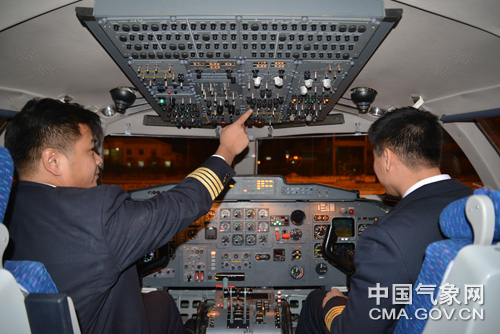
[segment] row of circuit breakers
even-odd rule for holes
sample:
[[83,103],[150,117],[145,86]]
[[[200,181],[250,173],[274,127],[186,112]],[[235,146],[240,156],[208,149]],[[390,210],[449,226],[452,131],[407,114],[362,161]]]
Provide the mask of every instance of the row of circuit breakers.
[[[249,4],[219,0],[224,13],[236,13],[232,15],[222,15],[212,6],[199,2],[188,8],[171,6],[170,11],[164,8],[143,13],[133,1],[129,7],[122,3],[116,8],[130,8],[129,16],[115,10],[111,3],[101,9],[107,16],[98,16],[99,9],[77,8],[77,17],[90,30],[166,124],[185,127],[214,126],[233,122],[250,107],[254,112],[249,122],[258,125],[315,122],[324,120],[378,46],[401,17],[400,10],[387,10],[384,17],[383,3],[373,9],[377,16],[349,17],[337,17],[324,14],[330,8],[335,13],[335,4],[342,1],[313,1],[306,10],[310,14],[317,12],[317,16],[286,15],[286,7],[297,2],[277,1],[284,6],[275,9],[271,8],[267,14],[237,14],[242,12],[257,13]],[[200,13],[197,15],[181,15],[186,13]],[[162,1],[166,6],[170,1]],[[154,3],[159,0],[147,0]]]

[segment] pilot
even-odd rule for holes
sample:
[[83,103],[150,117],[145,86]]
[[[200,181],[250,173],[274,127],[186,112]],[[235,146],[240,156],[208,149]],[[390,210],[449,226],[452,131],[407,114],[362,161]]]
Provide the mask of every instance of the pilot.
[[302,308],[296,332],[298,334],[313,333],[393,333],[397,323],[397,317],[388,317],[384,319],[378,315],[385,311],[397,315],[405,305],[393,303],[393,288],[401,284],[415,284],[424,259],[426,249],[429,244],[443,239],[438,222],[441,211],[451,202],[472,194],[472,190],[460,182],[440,173],[440,163],[442,151],[442,130],[437,117],[428,112],[412,108],[404,108],[388,113],[373,123],[369,130],[369,138],[374,148],[374,170],[381,184],[385,187],[388,194],[401,197],[401,201],[383,218],[364,231],[358,242],[354,260],[355,272],[351,279],[350,291],[347,298],[336,288],[328,292],[321,290],[315,290],[309,294]]
[[98,116],[76,104],[68,104],[52,99],[30,100],[8,125],[5,144],[13,158],[19,180],[12,195],[8,224],[13,245],[11,259],[39,261],[44,263],[59,291],[73,298],[82,333],[184,333],[184,327],[172,297],[164,292],[141,294],[139,280],[134,263],[145,254],[165,244],[177,233],[208,212],[214,200],[234,174],[231,165],[235,156],[243,151],[249,143],[244,124],[251,113],[251,109],[221,132],[220,144],[215,154],[174,188],[143,202],[134,202],[127,193],[117,186],[103,185],[97,186],[102,158],[96,153],[95,142],[100,123]]

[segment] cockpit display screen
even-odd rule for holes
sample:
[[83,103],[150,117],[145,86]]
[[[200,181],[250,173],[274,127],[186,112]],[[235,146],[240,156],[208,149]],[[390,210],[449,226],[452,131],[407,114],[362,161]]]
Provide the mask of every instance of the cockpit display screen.
[[350,217],[349,218],[343,217],[337,217],[332,219],[332,226],[335,227],[335,233],[337,237],[354,237],[354,219]]

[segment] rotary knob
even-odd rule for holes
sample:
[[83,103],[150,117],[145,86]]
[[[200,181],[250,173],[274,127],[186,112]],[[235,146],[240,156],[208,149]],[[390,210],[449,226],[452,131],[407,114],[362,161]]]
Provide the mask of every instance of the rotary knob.
[[326,89],[330,89],[332,86],[332,80],[330,78],[327,78],[323,79],[323,87]]
[[273,78],[275,86],[279,88],[283,86],[283,79],[280,77],[278,76]]
[[258,76],[253,78],[254,82],[254,86],[255,88],[259,88],[261,84],[262,78],[263,77]]

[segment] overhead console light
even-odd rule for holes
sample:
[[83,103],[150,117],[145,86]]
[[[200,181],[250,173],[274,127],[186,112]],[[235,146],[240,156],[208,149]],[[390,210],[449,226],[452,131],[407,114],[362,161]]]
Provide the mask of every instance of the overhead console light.
[[123,114],[135,101],[136,97],[135,93],[133,89],[128,87],[118,87],[111,90],[110,91],[111,96],[114,102],[116,107],[116,111]]
[[364,114],[367,113],[370,108],[371,103],[373,102],[377,94],[377,91],[371,88],[365,87],[359,87],[351,89],[351,99],[356,105],[360,113]]
[[[184,2],[169,0],[101,0],[95,2],[95,8],[77,8],[77,16],[101,44],[141,94],[164,121],[177,126],[200,127],[231,123],[249,108],[255,109],[247,123],[257,126],[262,126],[292,123],[300,125],[324,120],[385,38],[401,18],[403,12],[398,9],[385,10],[383,0],[314,0],[307,2],[299,0],[256,0],[249,2],[221,0],[206,1],[196,0],[187,7]],[[118,113],[125,108],[117,104]]]

